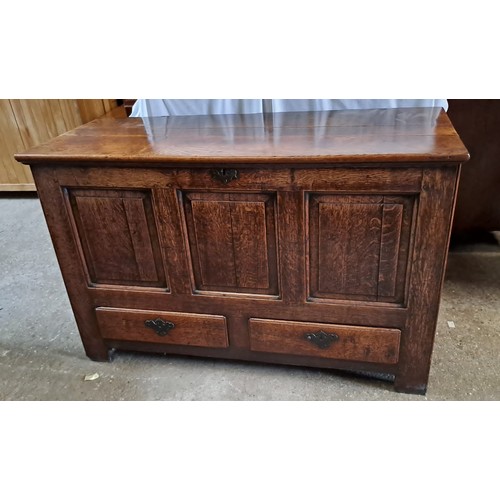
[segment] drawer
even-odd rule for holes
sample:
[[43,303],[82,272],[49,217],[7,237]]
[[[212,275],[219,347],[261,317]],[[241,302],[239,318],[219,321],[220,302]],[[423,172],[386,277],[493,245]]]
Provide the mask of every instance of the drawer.
[[101,307],[96,309],[97,320],[101,334],[104,339],[170,344],[202,347],[223,348],[228,347],[228,339],[225,316],[188,313],[124,309]]
[[396,329],[338,325],[322,323],[283,321],[251,318],[249,322],[250,347],[251,351],[278,353],[357,361],[391,364],[397,363],[400,343],[400,330]]

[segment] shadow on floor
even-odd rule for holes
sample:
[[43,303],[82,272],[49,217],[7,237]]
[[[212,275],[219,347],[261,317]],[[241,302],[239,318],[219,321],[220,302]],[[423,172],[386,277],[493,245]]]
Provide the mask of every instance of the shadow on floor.
[[450,252],[496,252],[500,253],[500,232],[483,231],[477,230],[479,231],[474,231],[457,234],[452,234],[449,248]]

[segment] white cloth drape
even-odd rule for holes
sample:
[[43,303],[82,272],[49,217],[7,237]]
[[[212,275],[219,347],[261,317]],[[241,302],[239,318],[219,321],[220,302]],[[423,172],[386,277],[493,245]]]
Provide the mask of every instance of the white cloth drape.
[[192,115],[209,115],[232,114],[250,114],[262,112],[262,100],[258,99],[138,99],[132,109],[131,117],[179,116]]
[[368,109],[420,107],[441,107],[446,111],[448,107],[447,99],[138,99],[133,107],[131,117],[183,116],[192,115],[250,114],[268,112],[301,111],[320,111],[354,109]]

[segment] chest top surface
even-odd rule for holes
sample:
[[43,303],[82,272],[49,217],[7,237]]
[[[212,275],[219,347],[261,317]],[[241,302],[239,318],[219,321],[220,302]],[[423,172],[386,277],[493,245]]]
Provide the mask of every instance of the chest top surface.
[[289,164],[326,163],[391,163],[395,165],[402,162],[462,162],[469,158],[468,152],[453,127],[446,113],[440,108],[401,108],[397,109],[351,110],[309,112],[289,112],[266,114],[161,117],[149,118],[120,118],[106,117],[90,122],[41,145],[15,156],[18,161],[29,164],[65,164],[77,162],[133,163],[138,166],[181,162],[196,165],[208,162],[227,163],[285,163]]

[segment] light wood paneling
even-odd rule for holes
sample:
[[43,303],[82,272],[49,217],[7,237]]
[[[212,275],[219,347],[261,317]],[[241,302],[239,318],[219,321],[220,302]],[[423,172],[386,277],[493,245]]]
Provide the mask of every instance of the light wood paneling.
[[115,99],[103,99],[103,104],[106,112],[108,112],[117,107],[117,100]]
[[99,117],[108,112],[112,110],[116,105],[116,100],[102,99],[81,99],[77,101],[79,110],[82,121],[85,123]]
[[30,168],[15,161],[13,154],[42,143],[65,132],[94,119],[114,109],[117,105],[116,100],[100,99],[77,100],[73,99],[29,99],[21,100],[15,99],[9,100],[0,100],[0,191],[25,191],[36,190]]
[[76,100],[66,99],[62,99],[58,101],[61,108],[62,115],[66,125],[68,131],[77,127],[83,123]]
[[21,164],[14,160],[13,155],[17,152],[24,150],[26,146],[21,137],[15,115],[9,100],[0,100],[0,189],[12,191],[17,184],[23,187],[19,190],[27,190],[27,186],[34,190],[34,183],[29,167]]

